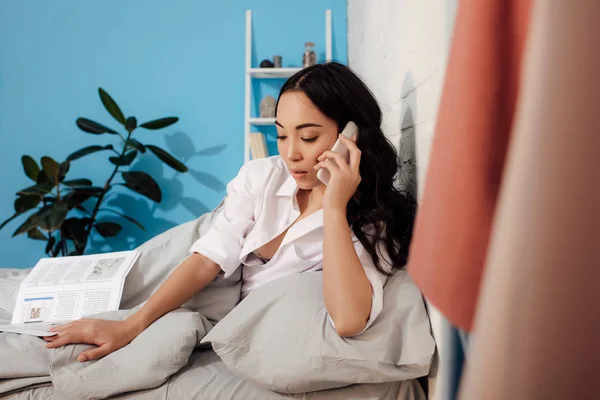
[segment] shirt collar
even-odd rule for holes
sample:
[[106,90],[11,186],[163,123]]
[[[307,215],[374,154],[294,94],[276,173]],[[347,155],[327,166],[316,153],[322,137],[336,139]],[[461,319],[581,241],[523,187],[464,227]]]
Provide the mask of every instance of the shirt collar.
[[287,196],[289,197],[295,195],[298,190],[298,187],[296,181],[287,169],[284,170],[287,176],[286,180],[283,183],[279,188],[276,193],[277,196]]

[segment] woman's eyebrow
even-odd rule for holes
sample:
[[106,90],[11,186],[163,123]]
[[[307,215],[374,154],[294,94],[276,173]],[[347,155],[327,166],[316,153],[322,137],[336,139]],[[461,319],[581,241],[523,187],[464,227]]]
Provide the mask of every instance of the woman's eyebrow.
[[[322,127],[322,125],[315,123],[304,123],[299,125],[294,129],[299,130],[300,130],[304,128],[313,127]],[[282,128],[284,128],[282,124],[280,122],[276,121],[274,123]]]

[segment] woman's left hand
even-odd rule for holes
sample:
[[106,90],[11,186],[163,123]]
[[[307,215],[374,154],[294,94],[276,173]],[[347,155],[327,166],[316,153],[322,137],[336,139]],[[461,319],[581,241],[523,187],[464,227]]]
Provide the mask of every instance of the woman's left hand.
[[355,143],[356,137],[349,139],[340,134],[339,137],[349,150],[349,163],[347,163],[343,156],[339,153],[330,151],[325,151],[322,155],[318,157],[319,163],[314,167],[315,169],[326,168],[330,174],[330,178],[325,193],[323,201],[323,209],[336,209],[345,211],[347,204],[354,194],[361,180],[359,169],[360,164],[361,152]]

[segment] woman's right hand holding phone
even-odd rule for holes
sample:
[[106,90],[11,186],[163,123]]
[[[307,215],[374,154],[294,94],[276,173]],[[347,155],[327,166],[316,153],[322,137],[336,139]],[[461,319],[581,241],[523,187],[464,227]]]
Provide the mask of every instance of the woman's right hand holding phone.
[[340,134],[339,139],[347,146],[349,153],[349,163],[340,153],[332,151],[326,151],[318,158],[319,162],[314,168],[317,169],[325,168],[329,171],[330,177],[328,182],[323,201],[323,209],[337,209],[345,211],[347,204],[356,191],[361,180],[360,171],[360,165],[361,151],[356,145],[356,135],[351,140]]

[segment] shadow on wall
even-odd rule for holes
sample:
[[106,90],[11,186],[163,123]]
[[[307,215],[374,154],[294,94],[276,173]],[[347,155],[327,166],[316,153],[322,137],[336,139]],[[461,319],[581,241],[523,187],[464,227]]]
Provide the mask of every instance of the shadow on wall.
[[[209,207],[196,198],[184,195],[183,175],[168,167],[155,157],[151,156],[139,157],[137,162],[132,166],[131,170],[140,170],[149,173],[156,181],[161,189],[163,196],[161,203],[155,203],[142,196],[133,194],[127,191],[116,191],[108,193],[103,204],[103,208],[108,208],[122,213],[151,228],[144,230],[122,218],[109,216],[109,214],[99,220],[119,223],[123,229],[116,237],[104,238],[98,235],[91,236],[85,253],[93,253],[117,251],[135,248],[159,234],[179,224],[179,223],[157,216],[157,211],[167,212],[181,206],[186,209],[196,218],[210,211]],[[180,131],[165,136],[166,146],[169,152],[189,167],[188,173],[191,178],[205,188],[221,193],[225,191],[226,185],[212,174],[192,169],[190,161],[195,158],[217,155],[227,148],[225,144],[203,149],[196,150],[192,140],[186,133]]]
[[418,185],[416,141],[416,128],[414,122],[416,118],[417,105],[416,96],[416,89],[412,73],[409,70],[404,77],[401,96],[402,100],[402,108],[401,135],[399,147],[400,169],[398,180],[399,189],[406,191],[417,199],[418,197]]

